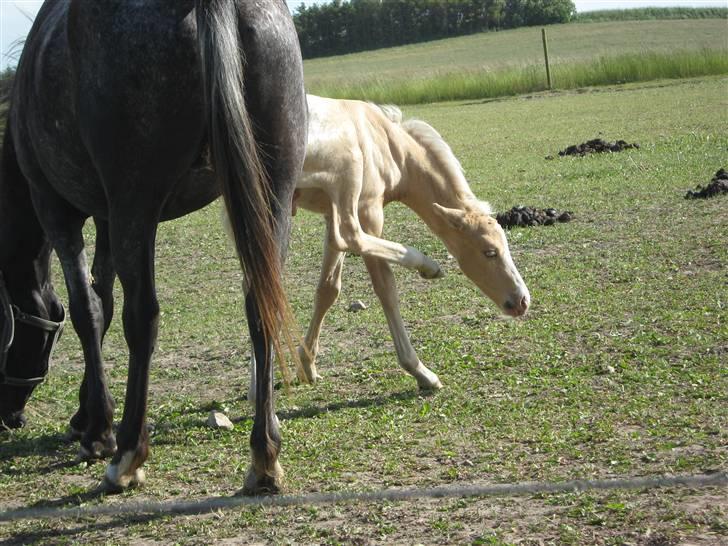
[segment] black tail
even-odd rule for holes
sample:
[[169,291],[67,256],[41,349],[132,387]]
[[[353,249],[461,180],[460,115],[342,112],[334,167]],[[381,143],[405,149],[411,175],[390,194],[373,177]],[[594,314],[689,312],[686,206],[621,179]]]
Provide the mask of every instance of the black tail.
[[287,340],[292,338],[292,314],[282,283],[281,254],[276,236],[276,227],[272,209],[275,204],[270,181],[260,158],[244,95],[243,63],[238,30],[238,20],[234,2],[227,0],[196,0],[197,25],[203,68],[203,74],[213,166],[219,181],[233,232],[236,249],[246,279],[247,287],[258,305],[262,331],[267,343],[272,343],[278,360],[286,371],[279,335],[282,326]]

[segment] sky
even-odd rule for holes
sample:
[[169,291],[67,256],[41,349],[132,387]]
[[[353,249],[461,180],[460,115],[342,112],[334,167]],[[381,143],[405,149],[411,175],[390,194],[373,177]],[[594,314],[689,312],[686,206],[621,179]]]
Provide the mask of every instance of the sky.
[[[32,20],[42,3],[42,0],[0,0],[0,71],[16,64],[18,51],[13,45],[24,38],[30,28]],[[582,12],[600,9],[619,9],[654,6],[659,7],[673,7],[677,6],[696,7],[728,7],[728,0],[574,0],[578,12]],[[301,3],[308,4],[317,3],[318,0],[287,0],[289,7],[294,11]]]

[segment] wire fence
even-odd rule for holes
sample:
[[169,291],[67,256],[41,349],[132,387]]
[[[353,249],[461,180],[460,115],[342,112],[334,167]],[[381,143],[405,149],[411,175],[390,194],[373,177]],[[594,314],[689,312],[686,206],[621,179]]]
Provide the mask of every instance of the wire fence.
[[473,486],[445,486],[429,488],[403,489],[387,489],[364,492],[336,492],[286,496],[245,497],[241,496],[227,497],[215,497],[188,501],[144,502],[131,502],[119,504],[71,507],[35,507],[0,512],[0,523],[42,519],[81,519],[100,516],[159,515],[187,515],[202,514],[245,507],[270,507],[303,506],[349,502],[364,503],[386,501],[404,501],[427,498],[439,499],[444,498],[532,496],[542,494],[559,494],[591,491],[626,490],[644,490],[660,488],[700,488],[712,486],[725,487],[728,483],[728,472],[721,471],[709,474],[676,476],[638,477],[601,480],[576,480],[560,482],[535,482]]

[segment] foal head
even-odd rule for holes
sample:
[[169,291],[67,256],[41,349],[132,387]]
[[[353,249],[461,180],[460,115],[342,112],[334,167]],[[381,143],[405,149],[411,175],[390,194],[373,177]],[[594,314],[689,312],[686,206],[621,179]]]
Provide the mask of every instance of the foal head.
[[6,276],[0,272],[0,431],[7,428],[19,428],[25,424],[24,407],[35,387],[44,380],[47,373],[52,352],[63,326],[65,311],[49,283],[38,283],[35,276],[20,277],[5,269]]
[[530,303],[530,294],[512,260],[504,231],[490,213],[489,206],[484,202],[474,201],[468,203],[465,210],[443,207],[435,202],[434,207],[437,214],[444,222],[446,231],[440,234],[465,275],[506,314],[515,317],[525,315]]

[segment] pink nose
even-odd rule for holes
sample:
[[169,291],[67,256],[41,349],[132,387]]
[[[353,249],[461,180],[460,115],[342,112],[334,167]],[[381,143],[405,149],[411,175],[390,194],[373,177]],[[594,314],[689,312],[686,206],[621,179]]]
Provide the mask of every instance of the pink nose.
[[524,315],[527,311],[530,304],[530,299],[528,295],[522,295],[522,296],[507,300],[504,306],[507,313],[512,316],[520,316]]

